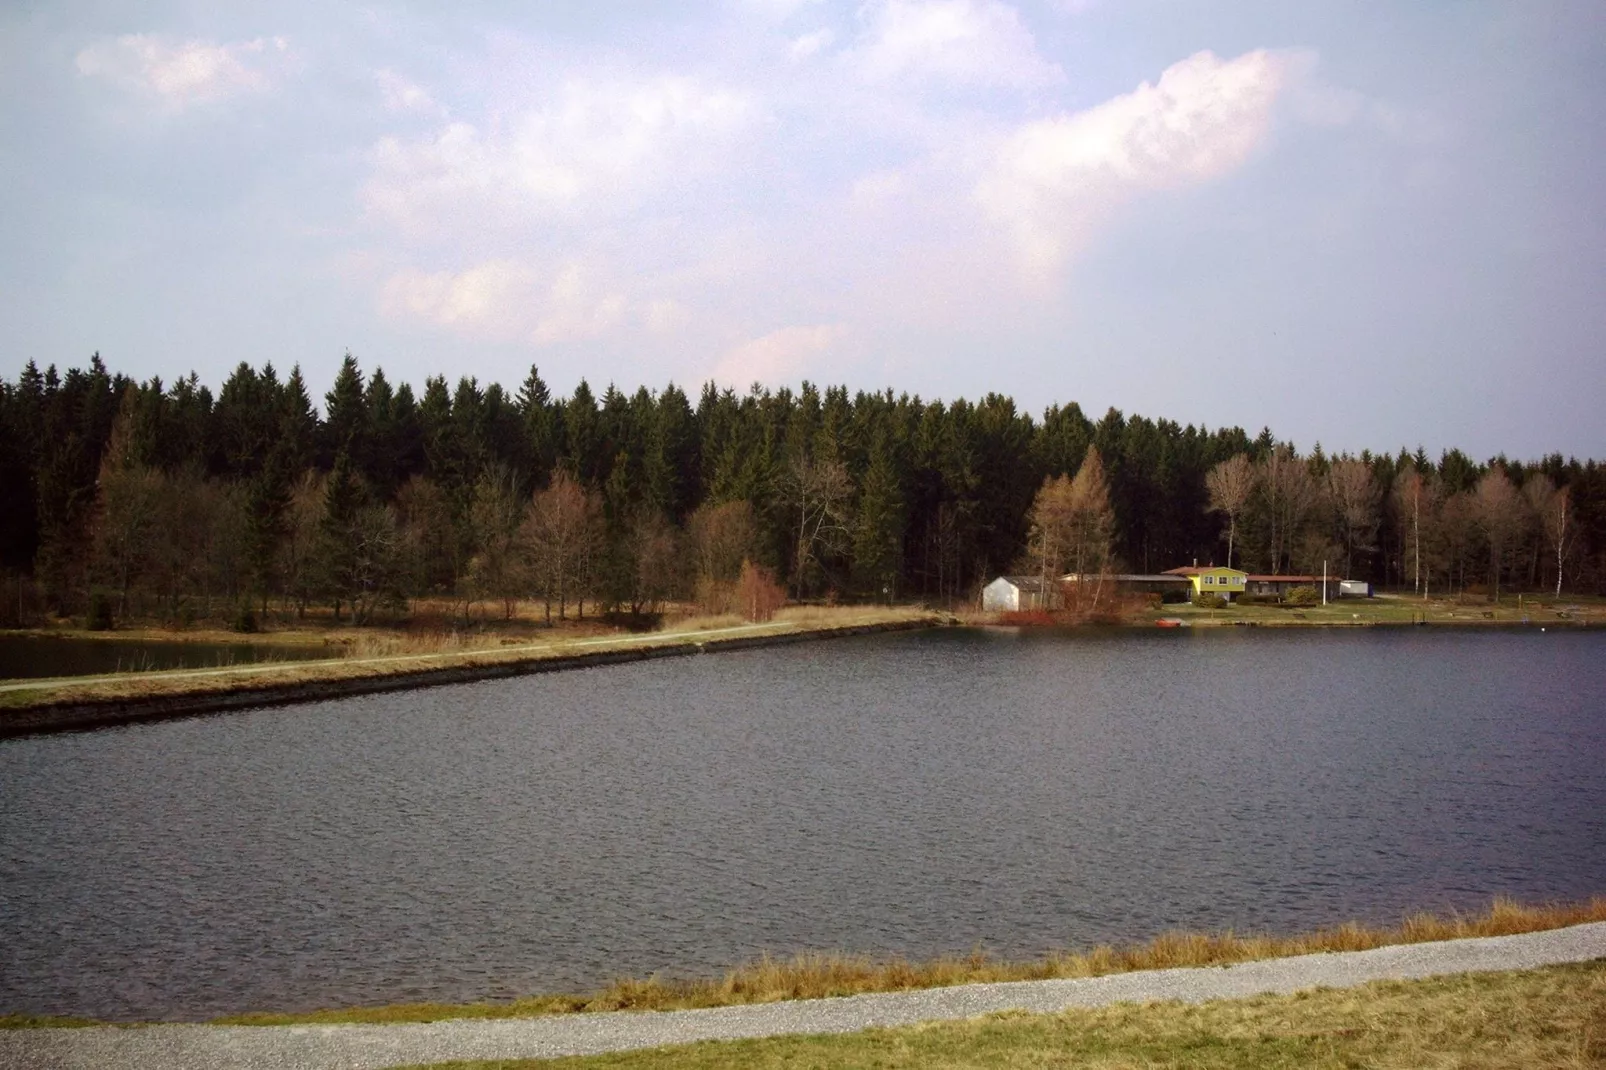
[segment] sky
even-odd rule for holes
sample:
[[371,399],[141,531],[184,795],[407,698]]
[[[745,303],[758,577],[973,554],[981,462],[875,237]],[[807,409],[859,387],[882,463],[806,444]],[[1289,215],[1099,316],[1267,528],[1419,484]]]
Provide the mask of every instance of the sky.
[[559,395],[585,378],[595,387],[832,384],[947,399],[1005,393],[1033,415],[1056,403],[1258,431],[1330,451],[1463,448],[1476,457],[1606,456],[1606,4],[1582,2],[1146,2],[1142,0],[751,0],[413,4],[12,3],[0,12],[0,375],[13,379],[27,361],[80,367],[97,350],[113,370],[169,381],[192,370],[215,389],[239,361],[300,367],[320,396],[346,353],[416,386],[433,373],[517,387],[534,364]]

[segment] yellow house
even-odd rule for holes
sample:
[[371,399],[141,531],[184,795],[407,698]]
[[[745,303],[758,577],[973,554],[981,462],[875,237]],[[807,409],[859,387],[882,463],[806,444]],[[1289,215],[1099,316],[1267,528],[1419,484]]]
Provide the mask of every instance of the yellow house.
[[1229,600],[1236,595],[1244,593],[1248,576],[1245,572],[1225,567],[1195,567],[1171,569],[1167,574],[1187,577],[1191,582],[1195,601],[1202,594],[1217,594]]

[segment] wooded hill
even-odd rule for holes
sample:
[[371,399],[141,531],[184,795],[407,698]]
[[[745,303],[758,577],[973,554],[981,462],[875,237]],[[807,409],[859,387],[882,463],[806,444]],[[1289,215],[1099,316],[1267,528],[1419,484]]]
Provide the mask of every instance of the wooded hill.
[[[1385,586],[1445,592],[1520,589],[1600,593],[1606,585],[1606,469],[1593,460],[1475,461],[1460,452],[1302,456],[1267,430],[1207,429],[1110,411],[1095,421],[1073,403],[1032,418],[1003,395],[950,402],[812,386],[737,394],[706,385],[695,401],[676,386],[553,397],[534,368],[516,393],[469,379],[428,378],[420,395],[347,357],[319,414],[300,374],[240,365],[215,395],[192,374],[170,385],[112,374],[97,355],[86,369],[25,368],[15,381],[0,380],[0,562],[7,588],[0,623],[30,623],[51,614],[148,617],[174,621],[330,604],[360,621],[424,596],[457,600],[466,612],[510,608],[514,599],[547,598],[561,616],[578,600],[624,610],[691,598],[720,611],[746,558],[771,570],[796,598],[967,600],[998,572],[1080,567],[1151,572],[1200,561],[1232,564],[1256,572],[1330,570]],[[1068,542],[1054,536],[1057,515],[1083,534]]]

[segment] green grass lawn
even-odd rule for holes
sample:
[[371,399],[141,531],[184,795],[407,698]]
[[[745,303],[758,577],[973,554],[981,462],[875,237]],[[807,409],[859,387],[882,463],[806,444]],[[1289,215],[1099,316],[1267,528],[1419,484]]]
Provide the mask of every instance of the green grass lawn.
[[984,1068],[1185,1068],[1256,1070],[1291,1068],[1361,1068],[1395,1070],[1436,1067],[1606,1068],[1606,960],[1530,971],[1469,975],[1204,1004],[1129,1004],[1049,1015],[1016,1013],[835,1036],[806,1036],[701,1044],[595,1057],[443,1064],[457,1070],[605,1070],[688,1070],[880,1068],[884,1070],[968,1070]]
[[1402,624],[1549,624],[1606,623],[1606,601],[1596,597],[1570,596],[1503,595],[1498,603],[1480,597],[1423,599],[1408,594],[1360,599],[1341,599],[1311,606],[1267,605],[1232,603],[1221,609],[1204,609],[1188,603],[1166,605],[1153,615],[1180,618],[1195,624],[1257,624],[1266,626]]

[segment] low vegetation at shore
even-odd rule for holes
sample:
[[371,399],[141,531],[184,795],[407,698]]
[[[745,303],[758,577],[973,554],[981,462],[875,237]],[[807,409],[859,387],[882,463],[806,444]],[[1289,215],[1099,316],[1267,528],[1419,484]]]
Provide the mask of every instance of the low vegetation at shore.
[[292,1014],[256,1013],[218,1019],[218,1024],[382,1023],[428,1021],[450,1018],[494,1018],[621,1010],[677,1010],[950,986],[967,983],[1076,978],[1159,968],[1218,965],[1322,952],[1356,951],[1391,945],[1532,932],[1606,920],[1606,895],[1584,903],[1532,906],[1497,897],[1486,912],[1468,915],[1412,914],[1394,928],[1380,929],[1352,923],[1303,935],[1279,936],[1169,932],[1130,948],[1097,947],[1085,953],[1054,953],[1033,962],[1004,962],[981,954],[917,963],[902,960],[878,961],[859,956],[808,954],[784,960],[762,958],[713,979],[622,979],[593,994],[537,996],[506,1002],[470,1004],[404,1004]]
[[1410,1070],[1432,1066],[1548,1068],[1570,1070],[1606,1065],[1606,961],[1522,971],[1474,974],[1405,982],[1376,982],[1353,989],[1326,989],[1192,1005],[1177,1003],[1126,1004],[1043,1015],[1016,1012],[848,1034],[715,1042],[591,1057],[440,1064],[432,1070],[624,1070],[641,1067],[687,1070],[788,1067],[947,1070],[1073,1066],[1095,1070],[1158,1067],[1247,1070],[1368,1067],[1372,1070]]
[[14,681],[0,687],[0,712],[68,703],[121,703],[248,690],[314,687],[320,684],[438,672],[469,672],[525,663],[703,643],[705,634],[715,641],[869,628],[901,627],[940,623],[938,616],[918,607],[846,606],[782,608],[771,620],[755,625],[734,614],[672,621],[664,631],[633,632],[604,625],[525,631],[498,629],[472,634],[359,631],[324,633],[326,640],[344,646],[345,657],[327,660],[261,662],[221,668],[124,673],[109,676]]
[[1235,602],[1214,607],[1183,602],[1154,605],[1152,601],[1111,603],[1095,615],[1075,612],[1035,610],[991,614],[974,612],[965,616],[968,623],[1029,627],[1067,627],[1091,624],[1109,626],[1153,626],[1157,620],[1178,621],[1197,627],[1239,626],[1264,627],[1328,627],[1429,624],[1459,626],[1517,625],[1552,626],[1606,625],[1606,599],[1592,596],[1505,595],[1496,603],[1483,596],[1421,598],[1407,593],[1338,600],[1325,604],[1303,605]]

